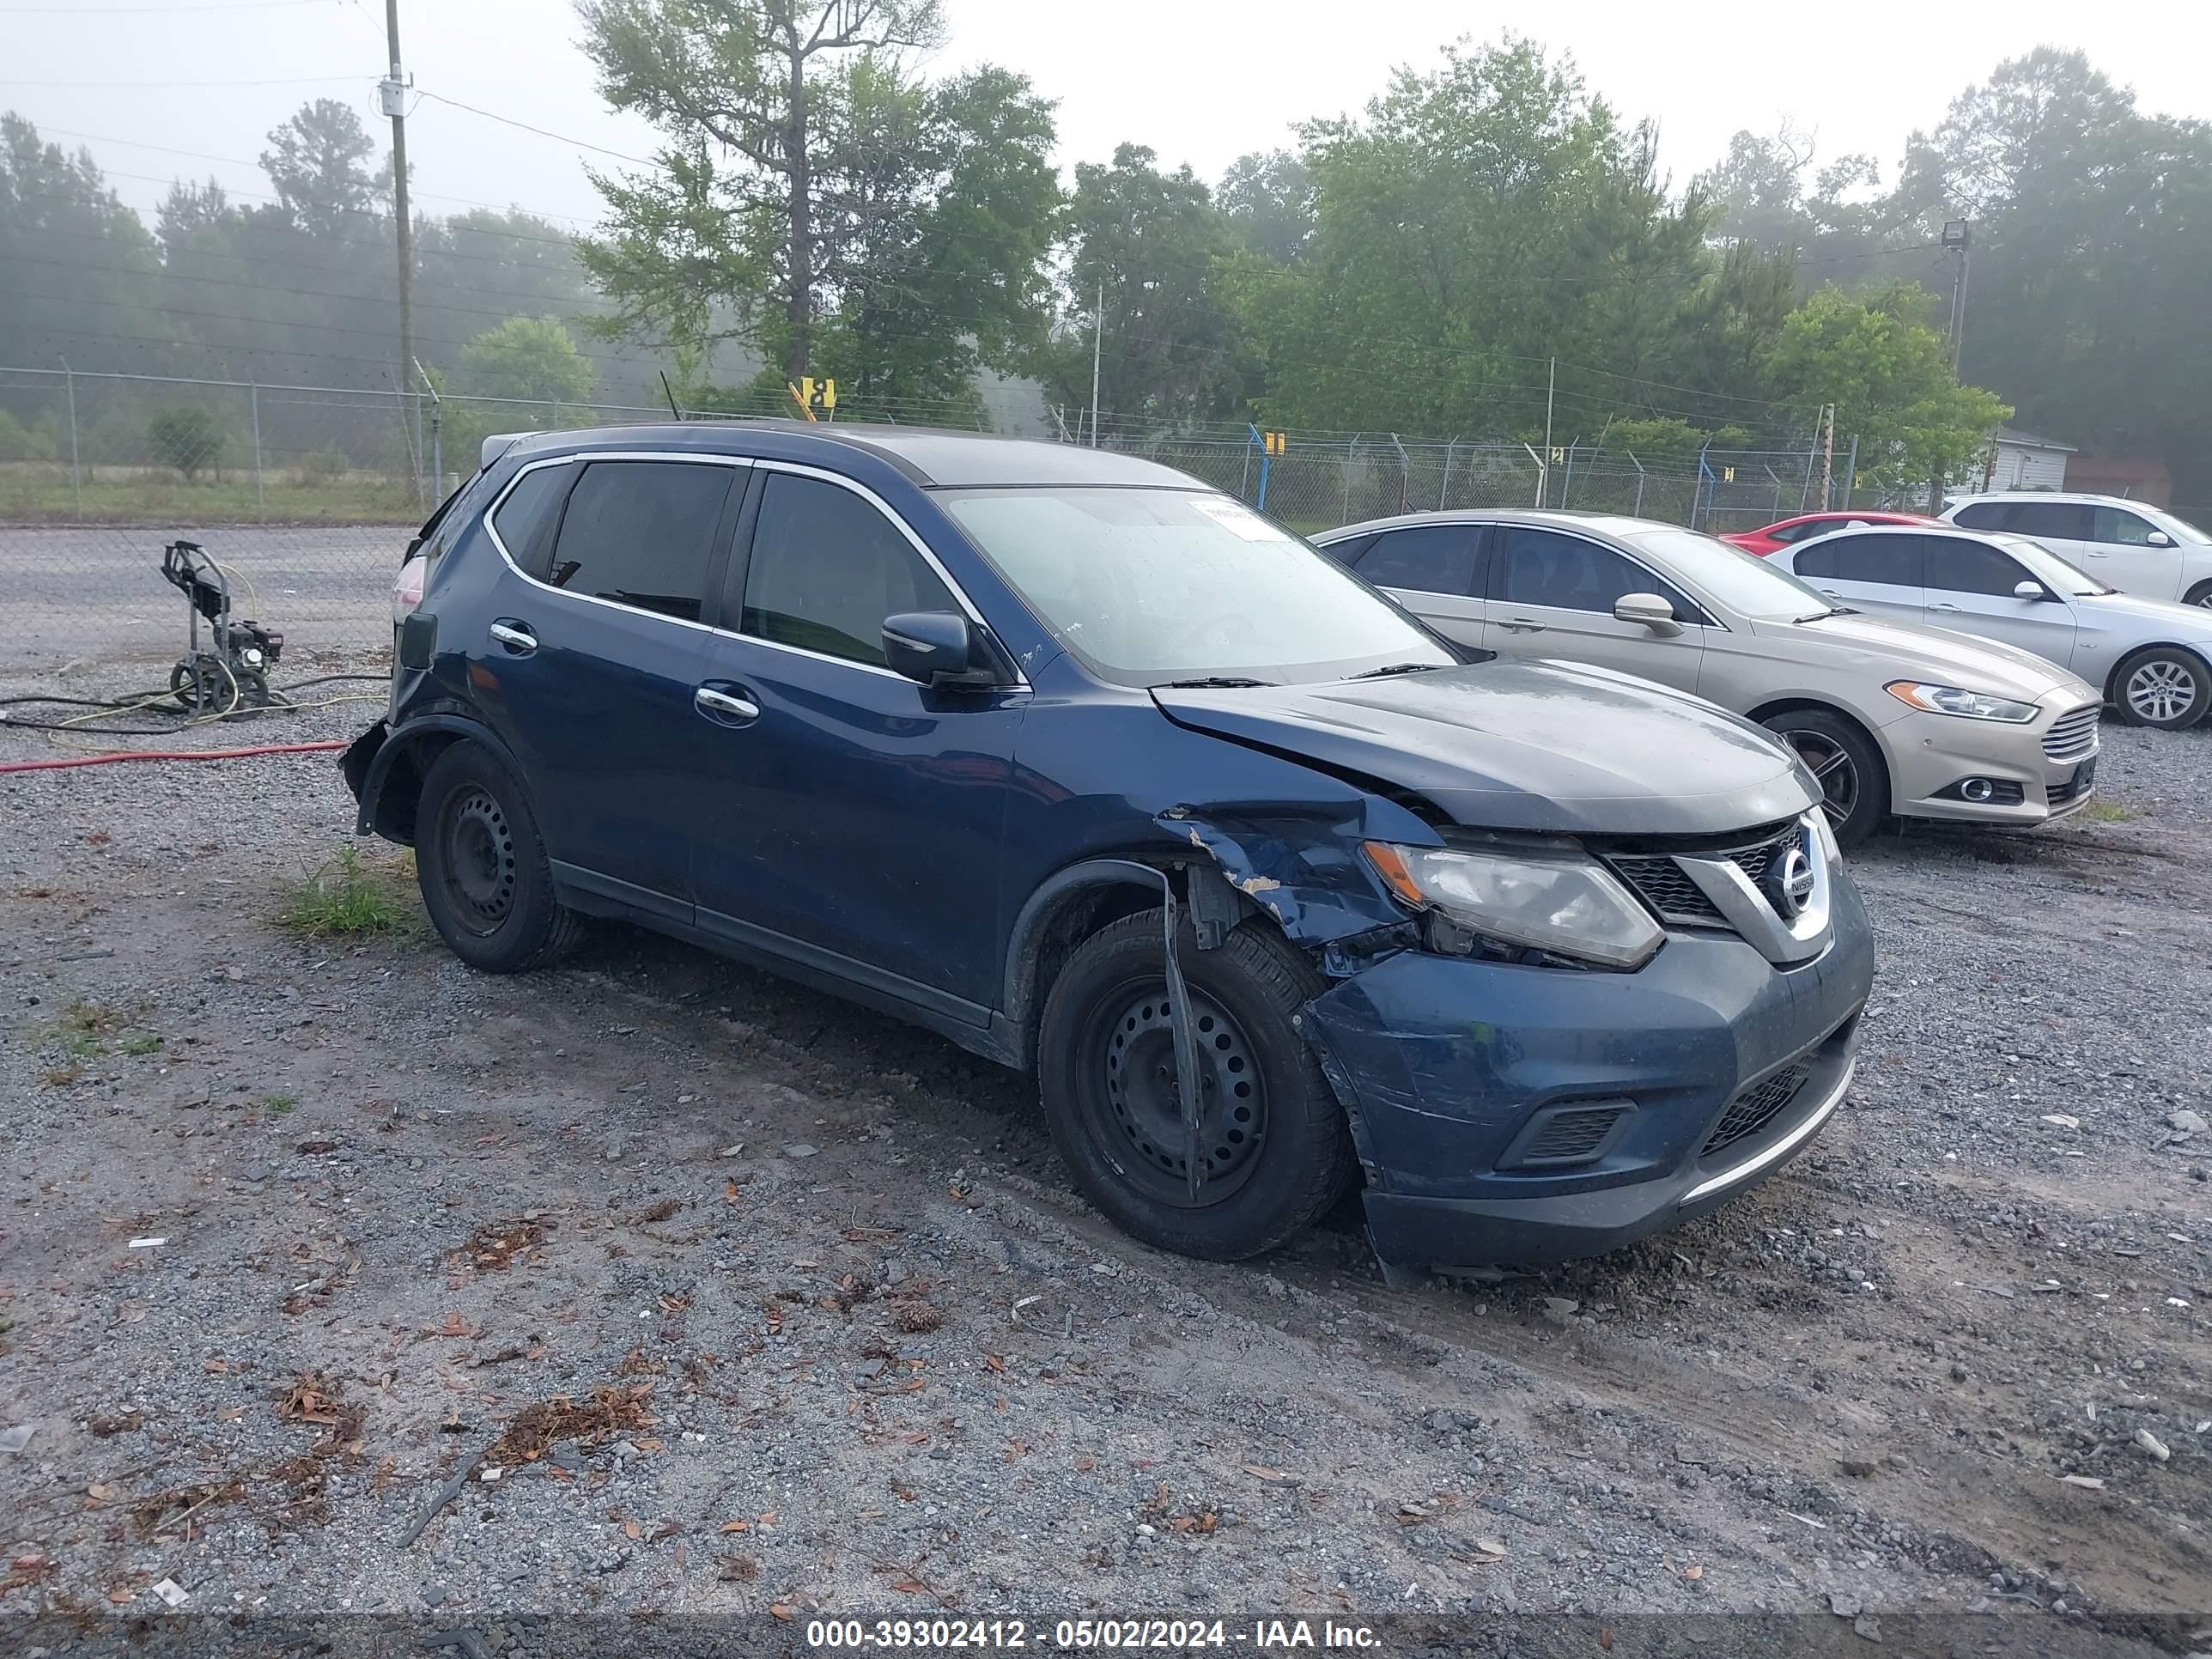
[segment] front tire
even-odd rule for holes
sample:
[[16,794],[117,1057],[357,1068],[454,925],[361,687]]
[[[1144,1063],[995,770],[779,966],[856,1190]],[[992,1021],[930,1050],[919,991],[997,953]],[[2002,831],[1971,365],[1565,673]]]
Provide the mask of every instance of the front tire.
[[2175,647],[2154,647],[2138,652],[2124,661],[2114,673],[2112,701],[2120,719],[2127,724],[2169,730],[2182,730],[2197,724],[2212,703],[2212,674],[2204,660],[2188,651]]
[[1761,723],[1803,760],[1824,790],[1822,805],[1839,846],[1856,846],[1867,839],[1890,810],[1889,781],[1886,766],[1876,746],[1854,722],[1820,709],[1790,709],[1768,716]]
[[1357,1167],[1344,1115],[1310,1048],[1291,1022],[1324,984],[1309,963],[1262,921],[1233,928],[1218,948],[1200,952],[1186,922],[1176,951],[1189,993],[1201,1081],[1200,1153],[1207,1173],[1194,1198],[1189,1193],[1164,964],[1163,912],[1156,907],[1113,923],[1078,947],[1054,984],[1044,1007],[1038,1038],[1040,1093],[1049,1130],[1079,1190],[1126,1232],[1158,1249],[1207,1260],[1241,1260],[1280,1246],[1325,1212],[1348,1188]]
[[2183,602],[2194,606],[2212,608],[2212,580],[2199,583],[2187,592]]
[[580,932],[581,918],[556,899],[547,856],[528,798],[520,781],[496,756],[479,744],[464,740],[452,744],[436,757],[424,780],[416,813],[416,859],[419,889],[434,927],[454,953],[471,966],[495,974],[526,971],[551,961],[568,949]]

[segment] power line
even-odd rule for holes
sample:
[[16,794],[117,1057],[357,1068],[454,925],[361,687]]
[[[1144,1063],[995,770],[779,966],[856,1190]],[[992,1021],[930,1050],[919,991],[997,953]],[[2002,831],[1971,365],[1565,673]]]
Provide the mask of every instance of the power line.
[[659,163],[555,132],[427,90],[421,90],[420,97],[560,143],[647,167],[658,167]]
[[181,89],[303,85],[361,82],[370,78],[358,74],[339,76],[236,80],[190,81],[55,81],[0,77],[0,85],[28,87],[36,88]]
[[327,0],[208,0],[204,3],[168,6],[132,5],[93,8],[73,5],[35,5],[0,7],[0,15],[62,15],[88,17],[130,15],[153,15],[237,10],[269,9],[325,3]]

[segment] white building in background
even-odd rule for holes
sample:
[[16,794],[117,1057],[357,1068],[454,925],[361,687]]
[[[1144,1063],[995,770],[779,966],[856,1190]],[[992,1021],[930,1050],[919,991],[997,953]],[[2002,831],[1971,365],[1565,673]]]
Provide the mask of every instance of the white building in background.
[[1999,427],[1992,435],[1978,488],[1984,491],[2030,490],[2064,490],[2069,457],[2077,453],[2075,447],[2008,427]]

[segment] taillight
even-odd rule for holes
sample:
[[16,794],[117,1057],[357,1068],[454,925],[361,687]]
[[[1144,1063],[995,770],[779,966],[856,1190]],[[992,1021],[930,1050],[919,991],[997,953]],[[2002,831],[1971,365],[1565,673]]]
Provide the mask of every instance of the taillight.
[[395,581],[392,599],[392,621],[397,628],[419,606],[422,599],[428,563],[424,556],[417,555],[409,558],[403,565]]

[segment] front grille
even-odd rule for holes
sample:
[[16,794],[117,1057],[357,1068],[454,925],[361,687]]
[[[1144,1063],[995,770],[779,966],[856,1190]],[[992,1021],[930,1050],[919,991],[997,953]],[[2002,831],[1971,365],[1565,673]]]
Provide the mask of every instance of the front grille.
[[1513,1160],[1519,1165],[1571,1164],[1587,1161],[1595,1154],[1626,1109],[1618,1105],[1563,1109],[1554,1112]]
[[1718,909],[1669,856],[1625,856],[1613,859],[1613,868],[1666,921],[1696,924],[1721,925],[1724,920]]
[[1789,1066],[1736,1095],[1705,1143],[1700,1157],[1709,1157],[1761,1131],[1795,1099],[1811,1074],[1808,1065],[1799,1063]]
[[[1613,868],[1666,921],[1686,925],[1726,926],[1725,917],[1702,890],[1681,870],[1674,857],[1662,854],[1619,854],[1608,860]],[[1733,861],[1755,889],[1771,864],[1792,849],[1802,847],[1802,828],[1794,822],[1781,831],[1755,842],[1711,850],[1698,849],[1694,857]]]
[[2057,763],[2069,763],[2084,759],[2098,751],[2100,707],[2089,704],[2060,716],[2043,737],[2043,750],[2047,758]]

